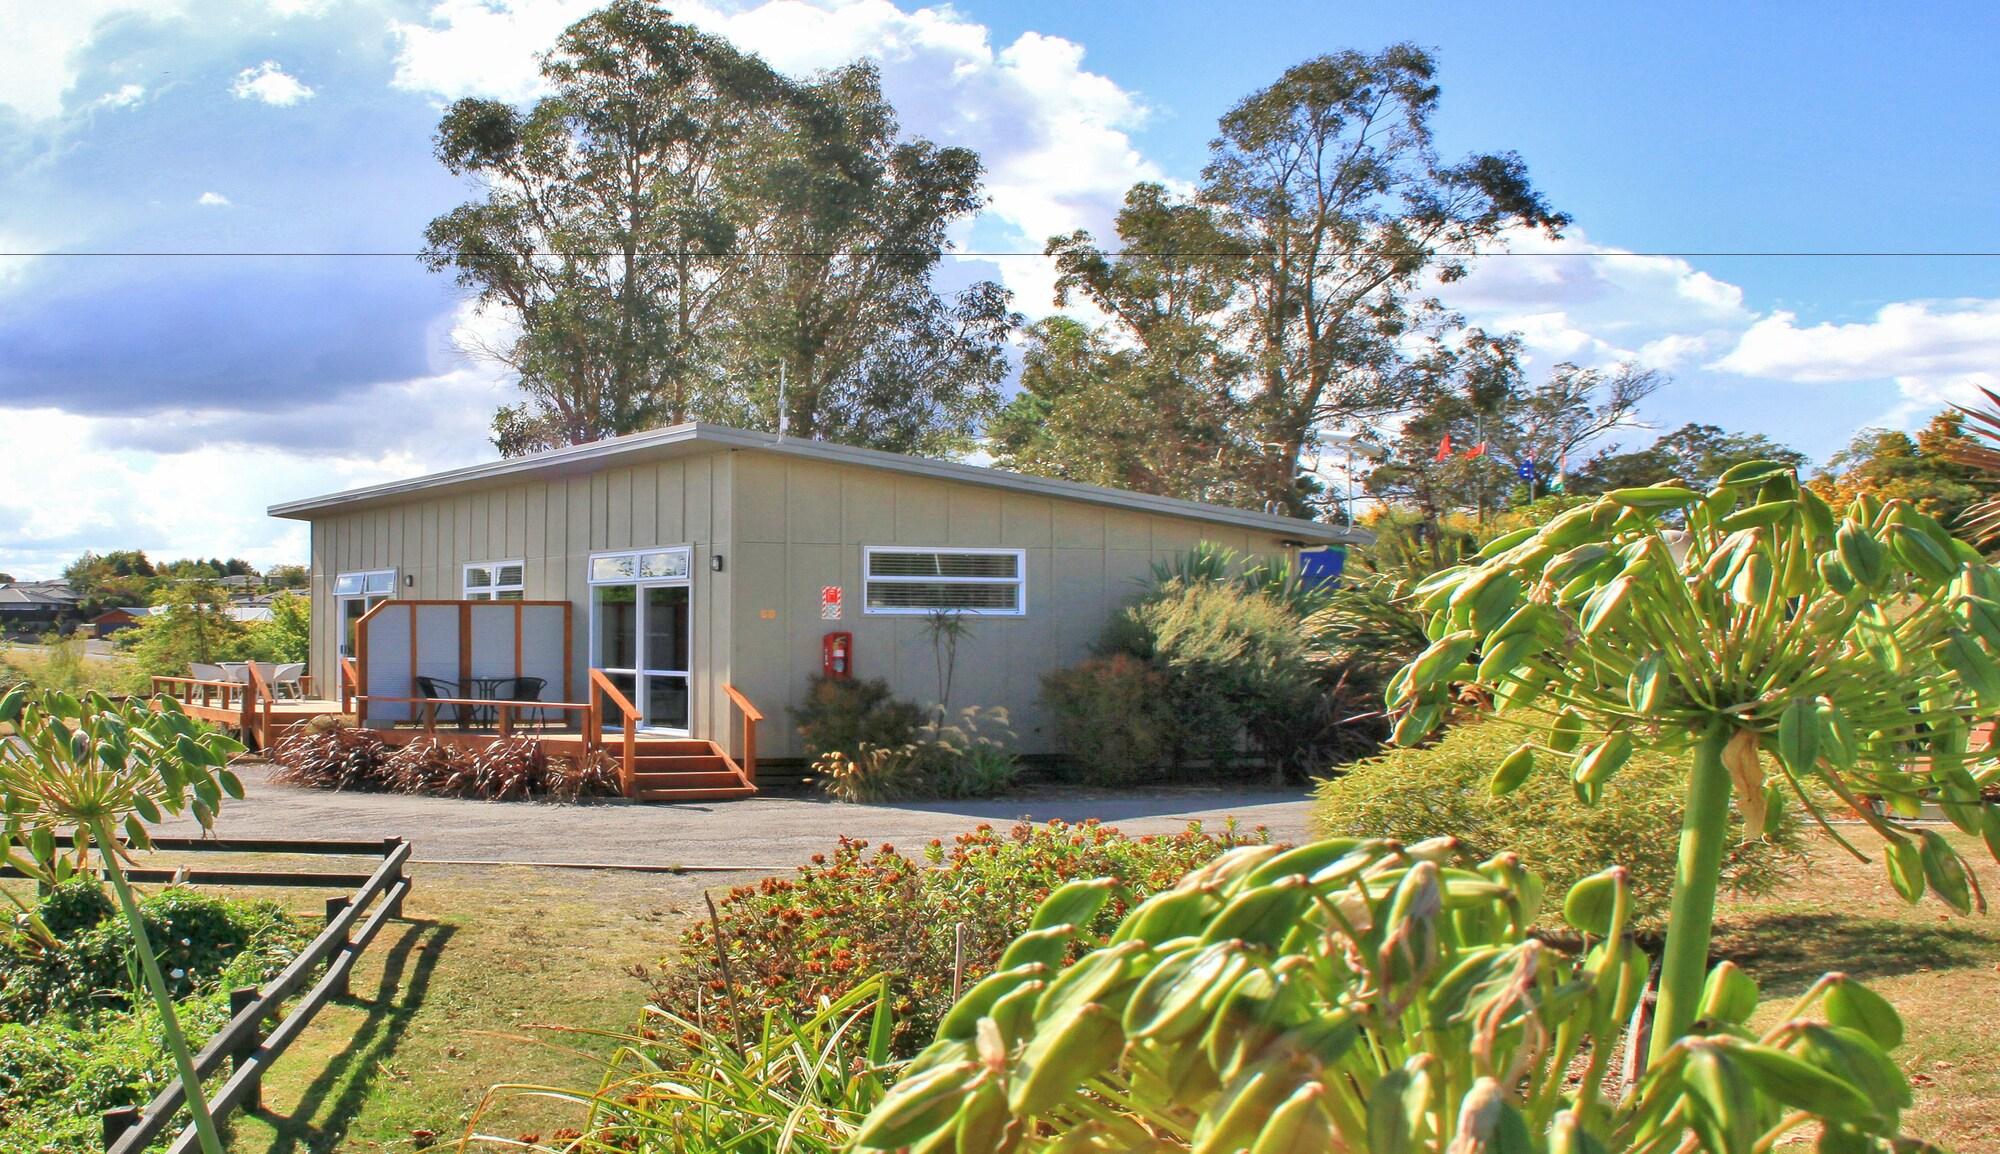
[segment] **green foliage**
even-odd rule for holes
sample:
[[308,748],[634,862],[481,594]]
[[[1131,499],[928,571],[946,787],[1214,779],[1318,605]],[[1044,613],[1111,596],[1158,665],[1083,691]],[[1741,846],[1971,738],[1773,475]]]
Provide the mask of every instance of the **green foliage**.
[[[981,167],[976,153],[901,136],[873,65],[858,62],[798,81],[645,0],[614,0],[564,29],[541,63],[546,95],[524,110],[504,101],[463,98],[447,108],[436,133],[437,157],[451,173],[482,183],[484,195],[429,222],[424,259],[518,322],[520,334],[501,351],[527,399],[496,414],[495,442],[509,455],[698,418],[917,453],[960,448],[997,404],[1007,331],[1017,322],[1000,285],[981,281],[948,298],[932,282],[953,225],[979,209]],[[784,375],[786,415],[777,413],[780,372]]]
[[[143,1107],[174,1078],[173,1061],[160,1044],[160,1024],[150,1013],[113,1016],[85,1028],[52,1021],[0,1024],[0,1154],[96,1154],[103,1150],[101,1113],[119,1107]],[[190,1031],[206,1036],[229,1020],[226,993],[188,999],[179,1004],[180,1018]]]
[[1965,460],[1979,449],[1979,440],[1965,429],[1965,416],[1959,412],[1946,412],[1935,415],[1927,426],[1913,435],[1902,431],[1876,428],[1860,430],[1813,481],[1813,487],[1834,504],[1843,505],[1864,494],[1880,502],[1900,498],[1948,525],[1957,525],[1967,512],[2000,494],[2000,479]]
[[302,662],[309,660],[311,638],[310,601],[307,596],[285,591],[273,598],[270,603],[271,619],[249,624],[246,651],[255,660],[277,663]]
[[[1475,562],[1442,572],[1414,589],[1434,642],[1389,686],[1399,743],[1418,742],[1441,722],[1461,684],[1475,684],[1499,716],[1525,727],[1522,757],[1557,766],[1585,800],[1595,800],[1640,743],[1666,751],[1691,751],[1680,857],[1662,973],[1660,1044],[1693,1021],[1734,796],[1747,837],[1767,828],[1779,806],[1801,804],[1826,826],[1812,792],[1821,785],[1863,816],[1887,844],[1890,881],[1912,902],[1928,889],[1962,914],[1984,904],[1963,863],[1943,839],[1867,810],[1860,795],[1885,797],[1893,813],[1912,817],[1932,793],[1961,830],[1986,833],[2000,856],[2000,806],[1981,796],[2000,765],[1971,766],[1967,745],[1971,726],[2000,708],[2000,572],[1907,501],[1857,497],[1840,516],[1784,462],[1751,462],[1728,469],[1707,494],[1673,485],[1618,489],[1539,528],[1493,542]],[[1517,786],[1525,773],[1497,773],[1497,788]]]
[[1115,326],[1050,350],[1053,371],[1025,379],[1027,400],[1002,430],[1003,461],[1254,508],[1312,512],[1331,503],[1308,464],[1325,430],[1405,410],[1414,398],[1411,333],[1456,323],[1430,296],[1428,286],[1462,276],[1465,255],[1512,227],[1558,229],[1566,219],[1546,206],[1518,157],[1500,153],[1445,162],[1431,137],[1441,92],[1432,55],[1408,43],[1370,54],[1350,51],[1304,59],[1222,116],[1200,183],[1186,196],[1146,183],[1129,191],[1111,245],[1080,231],[1051,241],[1062,297],[1080,296]]
[[687,1018],[649,1007],[635,1033],[608,1038],[615,1043],[598,1086],[587,1089],[522,1084],[495,1086],[473,1116],[467,1133],[500,1145],[515,1145],[511,1136],[480,1134],[482,1117],[490,1103],[507,1096],[530,1095],[577,1103],[585,1109],[580,1126],[554,1135],[551,1146],[572,1154],[618,1151],[627,1154],[839,1154],[847,1149],[862,1118],[881,1099],[892,1068],[887,1045],[895,1027],[884,977],[877,977],[804,1012],[776,1007],[743,1036],[717,1031],[709,1018]]
[[251,630],[225,612],[226,599],[221,589],[212,585],[173,584],[153,613],[119,635],[119,641],[143,671],[150,675],[186,676],[192,663],[211,663],[249,659],[251,648]]
[[883,749],[913,744],[923,720],[922,710],[914,704],[896,699],[885,679],[839,679],[816,673],[812,678],[803,702],[789,709],[808,757],[815,759],[834,752],[854,759],[865,745]]
[[769,1008],[807,1015],[824,999],[840,998],[879,973],[892,977],[896,1018],[893,1051],[906,1056],[920,1047],[954,998],[954,974],[965,989],[993,968],[1006,944],[1027,927],[1035,908],[1052,892],[1074,879],[1108,877],[1115,881],[1098,924],[1107,929],[1121,912],[1241,840],[1232,833],[1209,835],[1195,827],[1172,837],[1127,838],[1104,826],[1049,824],[998,832],[983,826],[947,845],[934,841],[921,859],[844,838],[831,858],[818,855],[791,878],[772,878],[734,889],[718,906],[734,988],[723,981],[713,929],[705,920],[687,930],[679,957],[663,965],[654,982],[656,1005],[726,1036],[738,1020],[749,1030]]
[[1543,883],[1508,854],[1474,863],[1448,838],[1414,846],[1348,838],[1296,848],[1244,847],[1224,855],[1123,916],[1107,936],[1098,909],[1106,894],[1081,886],[1057,891],[1007,952],[1013,965],[972,986],[856,1136],[856,1150],[1191,1151],[1200,1153],[1368,1150],[1375,1154],[1657,1152],[1694,1148],[1720,1154],[1768,1150],[1784,1135],[1822,1133],[1820,1150],[1888,1151],[1913,1094],[1892,1057],[1901,1023],[1880,998],[1844,978],[1828,978],[1777,1014],[1769,1030],[1750,1029],[1761,996],[1754,982],[1726,962],[1711,974],[1701,1033],[1671,1039],[1645,1071],[1610,1076],[1616,1045],[1645,988],[1649,960],[1628,935],[1632,892],[1623,871],[1613,868],[1573,886],[1562,906],[1586,948],[1568,955],[1529,935],[1542,907]]
[[1572,492],[1600,494],[1614,488],[1635,487],[1676,481],[1698,488],[1708,488],[1729,468],[1751,461],[1778,461],[1801,469],[1808,463],[1805,455],[1775,442],[1761,434],[1733,433],[1714,425],[1690,423],[1662,436],[1645,449],[1601,455],[1586,463],[1571,479]]
[[130,660],[120,657],[95,658],[88,656],[84,638],[51,634],[43,637],[40,645],[29,647],[0,642],[0,685],[23,683],[38,690],[59,690],[73,694],[96,692],[112,695],[126,695],[145,692],[151,686],[147,675]]
[[[104,1014],[130,1013],[134,1008],[135,970],[132,933],[94,880],[78,879],[58,887],[40,901],[35,912],[56,940],[48,944],[17,930],[0,950],[0,1021],[35,1023],[49,1017],[88,1021]],[[242,902],[187,888],[169,888],[139,902],[149,939],[160,944],[158,956],[176,1000],[236,987],[262,985],[303,948],[311,934],[272,901]]]
[[1102,785],[1130,785],[1157,773],[1173,759],[1170,733],[1175,722],[1167,696],[1168,676],[1145,661],[1123,653],[1114,653],[1044,674],[1041,698],[1048,710],[1052,732],[1068,755],[1073,771],[1086,782]]
[[[1396,749],[1346,767],[1342,775],[1320,783],[1313,811],[1314,831],[1322,836],[1381,836],[1409,843],[1452,834],[1476,857],[1513,852],[1553,888],[1563,889],[1611,865],[1623,865],[1631,881],[1633,924],[1654,933],[1662,928],[1676,868],[1676,842],[1682,819],[1684,765],[1671,755],[1637,752],[1592,806],[1583,804],[1556,774],[1536,774],[1502,797],[1488,789],[1495,770],[1519,745],[1519,735],[1503,724],[1483,723],[1452,728],[1441,741],[1420,748]],[[1788,808],[1768,836],[1743,838],[1727,852],[1721,871],[1724,886],[1749,895],[1766,894],[1804,867],[1799,815]]]

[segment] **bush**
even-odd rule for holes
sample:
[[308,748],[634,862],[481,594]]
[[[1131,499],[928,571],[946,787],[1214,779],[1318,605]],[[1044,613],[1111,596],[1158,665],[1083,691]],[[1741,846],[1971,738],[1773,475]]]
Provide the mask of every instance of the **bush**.
[[551,755],[533,738],[499,738],[476,751],[421,737],[399,747],[364,729],[312,724],[295,731],[279,742],[272,755],[278,767],[273,780],[322,789],[392,792],[431,796],[474,798],[499,801],[537,799],[567,802],[589,797],[620,796],[619,764],[602,750],[578,756]]
[[814,759],[833,752],[856,758],[864,745],[886,748],[911,744],[922,721],[922,711],[913,703],[897,700],[884,679],[845,679],[813,675],[804,703],[789,708],[808,757]]
[[922,860],[906,857],[887,844],[871,852],[868,843],[843,839],[831,858],[820,855],[790,878],[774,878],[732,890],[718,907],[735,990],[723,982],[712,927],[704,920],[685,932],[680,956],[662,966],[653,979],[655,1005],[726,1035],[739,1011],[753,1033],[766,1010],[780,1008],[797,1017],[811,1013],[821,998],[836,999],[877,974],[889,974],[894,985],[895,1052],[906,1057],[927,1040],[953,999],[955,971],[965,986],[991,970],[1001,951],[1051,891],[1073,878],[1111,877],[1117,885],[1097,924],[1108,927],[1130,906],[1244,839],[1232,831],[1210,835],[1194,825],[1180,835],[1131,839],[1095,824],[1019,826],[1004,834],[983,826],[948,845],[933,841]]
[[1044,675],[1041,698],[1048,709],[1055,735],[1068,754],[1073,773],[1087,782],[1103,785],[1129,785],[1163,768],[1169,760],[1171,719],[1166,698],[1167,675],[1128,654],[1116,653]]
[[[57,940],[51,947],[35,942],[23,933],[13,934],[0,954],[0,1020],[33,1023],[56,1016],[85,1022],[101,1014],[130,1011],[134,989],[131,931],[92,879],[81,879],[58,887],[39,902],[36,910]],[[181,886],[144,897],[139,906],[175,998],[185,998],[238,986],[260,985],[278,972],[310,939],[311,934],[272,901],[240,902]]]
[[1019,774],[1019,763],[1008,747],[1015,737],[1005,709],[975,707],[960,710],[955,724],[932,721],[917,728],[909,741],[894,745],[880,745],[861,739],[853,751],[835,748],[820,754],[813,763],[813,781],[826,795],[848,803],[879,803],[919,797],[960,799],[993,796],[1009,789]]
[[[1675,872],[1685,764],[1673,755],[1638,752],[1604,788],[1600,802],[1586,806],[1560,773],[1538,772],[1506,797],[1493,798],[1488,784],[1495,767],[1520,743],[1519,730],[1501,722],[1456,727],[1430,747],[1394,750],[1348,767],[1345,775],[1321,783],[1313,810],[1314,829],[1321,836],[1380,836],[1413,843],[1444,834],[1456,835],[1476,857],[1511,850],[1558,891],[1612,864],[1623,864],[1632,874],[1636,923],[1656,931],[1662,925]],[[1775,833],[1767,840],[1738,841],[1724,861],[1724,884],[1746,894],[1767,894],[1805,864],[1796,813],[1788,808]]]

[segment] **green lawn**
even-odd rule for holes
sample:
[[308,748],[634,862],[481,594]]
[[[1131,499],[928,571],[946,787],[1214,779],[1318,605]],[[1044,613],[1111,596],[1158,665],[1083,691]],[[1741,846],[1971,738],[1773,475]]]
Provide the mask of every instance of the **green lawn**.
[[[1996,1044],[1994,1024],[2000,1017],[2000,910],[1961,919],[1934,899],[1909,907],[1892,891],[1880,862],[1861,864],[1823,838],[1815,840],[1814,870],[1807,878],[1769,899],[1728,905],[1717,948],[1749,969],[1767,995],[1802,993],[1822,972],[1841,970],[1868,983],[1898,1008],[1906,1023],[1906,1043],[1897,1055],[1915,1086],[1916,1102],[1905,1123],[1908,1131],[1963,1154],[2000,1150],[2000,1044]],[[1978,840],[1952,831],[1948,836],[2000,901],[2000,872]],[[1856,845],[1871,851],[1868,837],[1855,837]]]

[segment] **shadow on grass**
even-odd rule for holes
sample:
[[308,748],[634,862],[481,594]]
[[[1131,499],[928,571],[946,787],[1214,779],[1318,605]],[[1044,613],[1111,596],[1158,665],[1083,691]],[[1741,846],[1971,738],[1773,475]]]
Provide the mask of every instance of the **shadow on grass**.
[[452,927],[429,921],[402,922],[400,935],[382,954],[384,971],[372,996],[353,996],[339,1004],[365,1006],[368,1013],[346,1045],[333,1055],[309,1085],[300,1092],[297,1107],[289,1115],[263,1110],[256,1115],[276,1130],[266,1154],[333,1150],[368,1100],[375,1080],[395,1051],[409,1025],[421,1009],[433,974],[454,931]]
[[1773,913],[1730,922],[1720,933],[1714,954],[1731,959],[1751,972],[1768,993],[1785,994],[1801,992],[1826,972],[1841,971],[1859,979],[1882,978],[1929,969],[1947,969],[1977,964],[1993,946],[1987,934],[1951,921],[1928,924],[1873,917],[1858,917],[1816,912]]

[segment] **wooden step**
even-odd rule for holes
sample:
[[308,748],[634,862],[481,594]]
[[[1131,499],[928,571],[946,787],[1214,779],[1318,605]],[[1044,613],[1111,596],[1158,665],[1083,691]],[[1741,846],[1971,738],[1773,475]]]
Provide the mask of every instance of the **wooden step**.
[[748,788],[748,784],[734,771],[723,769],[709,772],[691,771],[659,772],[642,769],[634,773],[634,788],[641,792],[651,789],[690,788]]
[[678,754],[670,755],[636,754],[634,760],[635,768],[642,771],[665,772],[694,771],[702,772],[730,770],[730,762],[719,753],[706,752],[699,754]]
[[635,800],[643,802],[664,803],[735,800],[756,795],[757,789],[746,785],[739,785],[732,788],[686,788],[640,789],[635,792]]

